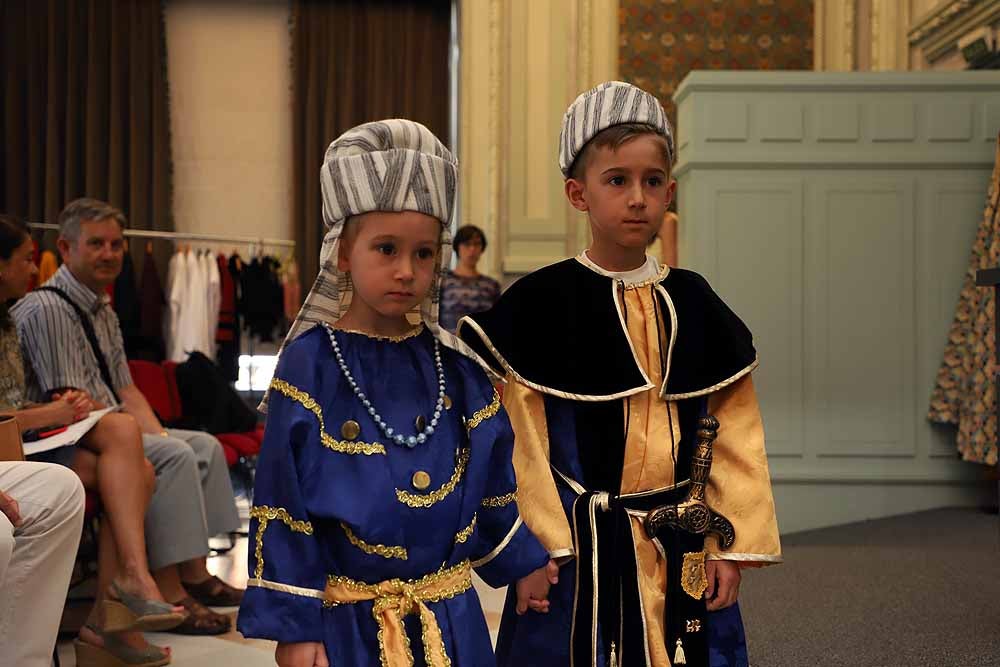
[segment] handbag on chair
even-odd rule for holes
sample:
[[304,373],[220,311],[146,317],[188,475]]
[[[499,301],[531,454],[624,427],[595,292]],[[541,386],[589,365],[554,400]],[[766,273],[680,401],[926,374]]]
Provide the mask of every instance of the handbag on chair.
[[0,416],[0,461],[25,461],[19,426],[15,417],[11,416]]

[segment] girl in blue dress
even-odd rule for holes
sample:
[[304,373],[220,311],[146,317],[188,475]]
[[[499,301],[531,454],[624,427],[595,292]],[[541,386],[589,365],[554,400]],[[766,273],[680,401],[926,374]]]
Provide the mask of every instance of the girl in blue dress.
[[[278,665],[482,666],[495,664],[486,621],[471,582],[472,568],[493,587],[516,583],[520,611],[546,612],[548,586],[556,581],[557,568],[519,516],[512,459],[513,433],[495,389],[470,350],[437,325],[438,289],[455,192],[456,164],[448,150],[424,126],[400,119],[366,124],[345,133],[328,148],[321,174],[327,232],[321,257],[321,271],[283,347],[267,399],[266,434],[259,461],[251,520],[248,587],[237,622],[243,636],[276,639]],[[419,306],[421,318],[414,326],[406,316]]]

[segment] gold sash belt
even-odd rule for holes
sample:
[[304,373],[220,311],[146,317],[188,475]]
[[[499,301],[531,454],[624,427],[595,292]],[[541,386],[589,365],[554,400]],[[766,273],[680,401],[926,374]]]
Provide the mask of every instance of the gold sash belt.
[[453,598],[472,587],[470,562],[466,560],[454,566],[414,580],[391,579],[377,584],[369,584],[338,576],[329,576],[324,594],[325,606],[334,606],[373,600],[373,615],[379,627],[378,637],[382,667],[412,667],[414,660],[402,619],[409,614],[419,614],[425,655],[428,667],[449,667],[451,662],[446,652],[440,628],[433,612],[426,604]]

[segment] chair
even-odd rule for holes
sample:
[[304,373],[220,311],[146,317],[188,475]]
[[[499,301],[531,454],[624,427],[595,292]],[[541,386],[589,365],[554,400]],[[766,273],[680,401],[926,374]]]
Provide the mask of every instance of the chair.
[[[149,402],[153,410],[166,426],[184,424],[183,404],[178,388],[176,377],[177,362],[165,361],[160,364],[139,360],[128,361],[133,381]],[[259,426],[255,430],[242,433],[220,433],[215,435],[222,445],[227,464],[232,474],[237,476],[247,489],[248,499],[252,502],[252,494],[256,460],[263,438],[263,428]]]

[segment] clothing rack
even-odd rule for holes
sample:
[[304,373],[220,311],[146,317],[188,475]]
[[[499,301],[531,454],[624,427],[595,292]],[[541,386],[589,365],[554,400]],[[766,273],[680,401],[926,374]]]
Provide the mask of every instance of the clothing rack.
[[[127,237],[165,239],[170,240],[225,243],[229,243],[270,247],[295,247],[295,241],[285,239],[263,238],[192,233],[125,229],[122,234]],[[54,230],[58,231],[59,225],[51,223],[40,223],[28,222],[29,226],[35,229]]]

